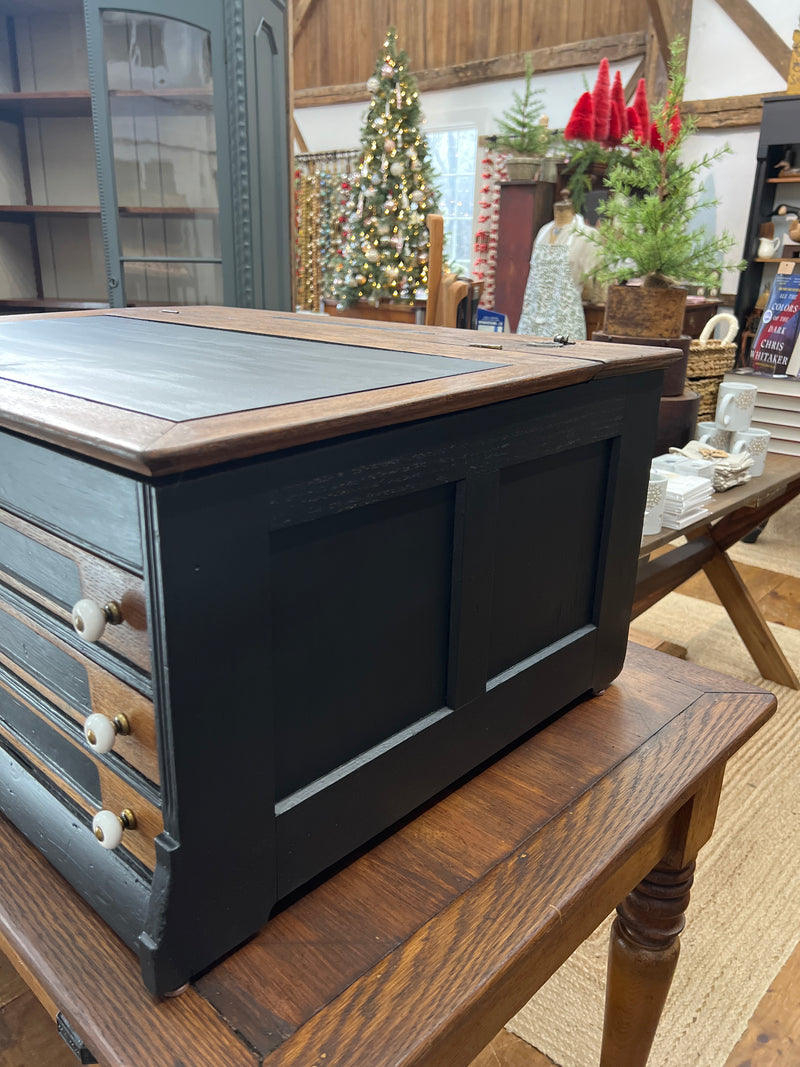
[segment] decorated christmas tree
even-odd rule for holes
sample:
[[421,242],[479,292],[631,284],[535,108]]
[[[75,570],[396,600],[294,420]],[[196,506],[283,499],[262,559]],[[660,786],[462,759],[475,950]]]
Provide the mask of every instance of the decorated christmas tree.
[[409,72],[407,55],[397,47],[397,31],[389,29],[376,65],[375,73],[366,84],[373,97],[363,126],[358,174],[347,203],[346,235],[334,283],[334,296],[340,310],[359,298],[377,304],[381,298],[413,302],[418,289],[427,287],[429,244],[426,215],[437,210],[438,196],[435,187],[427,140],[419,129],[421,114],[416,81]]

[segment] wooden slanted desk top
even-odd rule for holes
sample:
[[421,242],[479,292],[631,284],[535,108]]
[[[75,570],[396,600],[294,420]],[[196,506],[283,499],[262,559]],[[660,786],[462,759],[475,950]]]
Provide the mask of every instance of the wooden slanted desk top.
[[5,318],[0,325],[0,426],[144,475],[162,475],[252,456],[343,435],[453,412],[621,374],[663,368],[679,357],[675,351],[581,342],[563,348],[471,331],[326,320],[296,314],[225,308],[197,307],[88,312]]
[[[114,1067],[143,1064],[242,1067],[255,1064],[342,1067],[466,1064],[627,893],[612,948],[612,975],[603,1064],[615,1067],[643,1066],[675,961],[675,942],[697,851],[711,834],[725,762],[773,713],[776,698],[763,690],[652,651],[630,645],[623,674],[605,693],[578,705],[286,908],[249,942],[199,979],[179,998],[156,1001],[144,989],[134,957],[9,822],[0,819],[0,943],[53,1014],[59,1010],[102,1065]],[[655,883],[663,906],[655,920],[642,895]],[[638,998],[640,968],[650,969],[650,996]],[[59,921],[52,923],[52,901],[58,901]]]

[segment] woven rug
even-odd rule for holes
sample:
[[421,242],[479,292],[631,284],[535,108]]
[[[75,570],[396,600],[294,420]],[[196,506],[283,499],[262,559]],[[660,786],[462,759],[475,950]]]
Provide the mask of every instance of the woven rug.
[[[686,646],[690,660],[773,690],[779,697],[779,709],[771,721],[729,762],[714,836],[700,853],[677,970],[649,1061],[652,1067],[722,1067],[773,978],[800,941],[800,880],[796,874],[800,855],[800,799],[797,788],[800,759],[800,693],[762,680],[722,607],[673,593],[637,619],[637,627]],[[599,1062],[608,935],[612,915],[506,1027],[542,1052],[561,1067],[592,1067]],[[777,624],[770,627],[796,671],[800,672],[800,632]]]
[[784,574],[800,577],[800,497],[797,497],[773,516],[769,520],[764,530],[753,544],[741,542],[733,546],[729,551],[729,555],[735,562],[744,563]]

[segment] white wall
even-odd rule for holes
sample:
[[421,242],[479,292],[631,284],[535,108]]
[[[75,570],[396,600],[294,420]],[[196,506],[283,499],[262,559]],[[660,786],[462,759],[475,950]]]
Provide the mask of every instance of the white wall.
[[[686,100],[782,92],[787,85],[714,0],[694,0],[687,64]],[[708,186],[721,204],[704,214],[704,222],[720,233],[725,229],[737,239],[730,258],[734,261],[753,252],[743,248],[756,162],[758,127],[734,128],[723,130],[701,130],[687,144],[686,158],[696,159],[727,143],[732,151],[718,160],[709,172]],[[496,133],[496,121],[512,102],[512,91],[523,89],[522,78],[423,94],[420,100],[428,129],[475,124],[480,135]],[[366,104],[350,104],[327,107],[297,109],[294,116],[310,152],[358,147]],[[544,88],[543,105],[553,128],[563,128],[579,95],[594,84],[597,67],[536,75],[535,83]],[[792,31],[800,26],[800,0],[750,0],[788,46],[792,43]],[[633,61],[611,65],[612,77],[619,68],[625,85],[637,64]],[[722,291],[735,292],[739,273],[727,270]],[[365,81],[374,71],[365,71]]]
[[[421,94],[421,101],[426,128],[436,129],[461,125],[475,125],[480,136],[495,133],[497,120],[512,103],[512,91],[523,91],[525,81],[521,78]],[[360,147],[360,135],[367,108],[366,103],[312,108],[304,108],[295,110],[295,118],[308,148],[311,152]],[[584,90],[593,84],[597,67],[587,69],[548,73],[533,76],[535,85],[545,90],[541,100],[552,127],[563,128],[575,102]],[[612,75],[619,65],[624,84],[634,71],[637,62],[629,61],[612,67]]]

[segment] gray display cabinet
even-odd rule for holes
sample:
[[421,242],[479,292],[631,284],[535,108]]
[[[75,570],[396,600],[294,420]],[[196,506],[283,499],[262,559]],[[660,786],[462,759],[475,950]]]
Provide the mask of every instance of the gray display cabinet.
[[43,0],[33,6],[23,0],[0,0],[0,311],[55,310],[170,304],[222,304],[283,310],[291,307],[290,208],[286,0],[160,0],[109,7],[95,0]]

